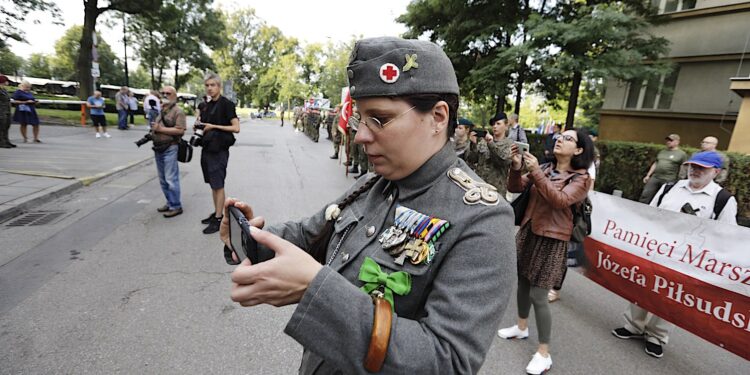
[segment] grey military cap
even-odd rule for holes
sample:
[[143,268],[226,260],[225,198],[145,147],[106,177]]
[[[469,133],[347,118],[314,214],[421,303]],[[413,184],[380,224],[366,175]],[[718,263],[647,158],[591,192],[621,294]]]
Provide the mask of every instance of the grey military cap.
[[347,72],[351,97],[357,99],[365,97],[386,96],[399,96],[415,94],[460,94],[454,69],[450,60],[440,47],[434,43],[427,41],[404,39],[393,37],[366,38],[356,42],[351,54]]

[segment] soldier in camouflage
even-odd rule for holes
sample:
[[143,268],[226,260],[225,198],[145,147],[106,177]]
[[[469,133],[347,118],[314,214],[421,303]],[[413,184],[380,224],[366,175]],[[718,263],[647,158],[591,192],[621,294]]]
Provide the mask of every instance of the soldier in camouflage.
[[320,111],[314,108],[309,110],[309,112],[307,115],[305,125],[305,131],[309,138],[315,142],[319,142],[319,131],[321,120]]
[[0,74],[0,148],[12,148],[17,146],[12,144],[9,139],[9,132],[11,121],[11,111],[10,96],[5,88],[9,81],[7,77]]
[[[353,142],[357,132],[352,129],[356,128],[356,124],[360,121],[360,116],[356,109],[356,105],[353,114],[349,119],[348,134],[347,134],[350,140],[349,159],[351,163],[351,168],[349,169],[349,173],[360,173],[354,177],[358,178],[368,172],[368,161],[362,145]],[[353,120],[355,122],[355,126],[351,126]]]
[[329,158],[334,159],[338,159],[340,151],[340,146],[343,141],[342,132],[338,125],[341,117],[341,105],[337,105],[333,113],[334,119],[331,126],[333,133],[332,139],[334,151],[334,154]]
[[333,140],[333,138],[335,129],[333,128],[334,120],[336,117],[336,112],[332,110],[328,110],[324,121],[327,131],[327,139],[329,140]]
[[492,127],[492,134],[488,133],[485,138],[477,140],[476,133],[471,132],[469,148],[464,152],[464,158],[469,165],[475,165],[475,172],[486,182],[496,187],[500,196],[505,197],[507,192],[507,183],[509,170],[511,162],[511,147],[513,143],[507,136],[508,128],[507,116],[503,113],[499,113],[492,118],[489,123]]

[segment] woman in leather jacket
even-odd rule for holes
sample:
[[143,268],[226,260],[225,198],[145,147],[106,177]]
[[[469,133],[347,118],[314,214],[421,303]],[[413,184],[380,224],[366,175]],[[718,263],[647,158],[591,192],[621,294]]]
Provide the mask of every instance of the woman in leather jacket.
[[[573,228],[573,215],[571,206],[583,201],[587,196],[589,180],[586,170],[593,160],[593,144],[586,132],[580,129],[572,129],[564,131],[553,146],[554,161],[540,166],[538,161],[529,151],[521,155],[514,144],[512,151],[512,163],[508,183],[508,191],[519,193],[529,188],[529,201],[519,230],[516,234],[518,282],[517,298],[518,304],[518,321],[516,325],[498,331],[498,336],[507,339],[528,337],[528,315],[533,304],[539,335],[539,347],[526,369],[528,374],[540,374],[551,367],[552,361],[548,350],[551,328],[551,316],[547,297],[549,290],[561,282],[566,266],[567,249]],[[524,164],[528,173],[520,175]]]

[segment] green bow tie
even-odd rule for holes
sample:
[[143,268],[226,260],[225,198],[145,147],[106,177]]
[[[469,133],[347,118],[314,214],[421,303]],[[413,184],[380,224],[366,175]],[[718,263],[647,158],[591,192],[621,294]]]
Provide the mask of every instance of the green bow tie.
[[389,302],[393,310],[394,308],[393,293],[404,296],[409,293],[411,289],[411,277],[408,273],[401,271],[388,274],[382,271],[380,267],[373,259],[366,257],[360,269],[358,279],[366,283],[360,289],[369,295],[374,290],[384,285],[384,299]]

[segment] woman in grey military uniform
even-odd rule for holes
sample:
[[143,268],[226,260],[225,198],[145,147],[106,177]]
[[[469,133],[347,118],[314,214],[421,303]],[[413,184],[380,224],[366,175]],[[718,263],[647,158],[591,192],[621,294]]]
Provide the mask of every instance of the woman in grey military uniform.
[[[356,99],[361,116],[355,142],[362,144],[375,171],[358,180],[345,194],[310,217],[251,231],[259,246],[260,263],[253,265],[246,259],[233,271],[231,298],[243,306],[298,304],[284,331],[305,347],[300,374],[366,374],[365,359],[369,360],[374,322],[379,318],[372,301],[390,297],[390,337],[380,371],[384,373],[419,374],[478,373],[493,339],[493,334],[507,306],[515,274],[512,211],[492,186],[484,183],[455,154],[448,140],[455,126],[459,91],[453,67],[444,52],[432,42],[385,37],[361,40],[355,44],[347,70],[352,98]],[[229,199],[226,204],[240,208],[248,217],[253,215],[248,205]],[[222,221],[222,238],[228,246],[228,220]],[[254,227],[262,228],[264,220],[260,216],[249,221]],[[230,263],[236,255],[225,245],[225,255]]]

